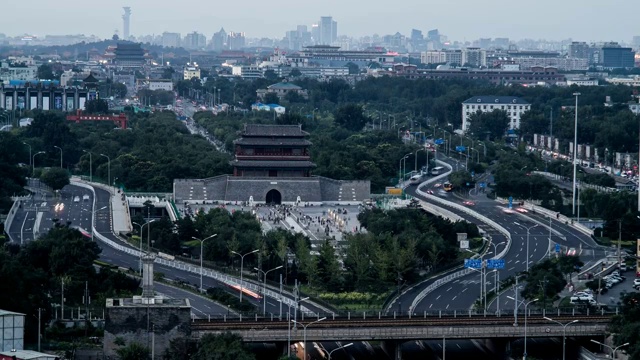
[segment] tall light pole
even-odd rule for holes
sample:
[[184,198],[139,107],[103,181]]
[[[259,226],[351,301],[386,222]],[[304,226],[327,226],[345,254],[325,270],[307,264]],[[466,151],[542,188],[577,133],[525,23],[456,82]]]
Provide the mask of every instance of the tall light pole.
[[111,186],[111,181],[110,164],[110,157],[104,154],[100,154],[100,156],[106,157],[108,160],[108,186]]
[[263,274],[263,294],[262,292],[263,300],[263,316],[266,316],[266,297],[265,292],[266,294],[266,288],[267,274],[272,271],[277,270],[283,267],[282,265],[281,265],[267,271],[266,272],[254,266],[254,270],[258,271],[258,272]]
[[572,94],[575,96],[575,111],[574,132],[573,155],[573,175],[572,198],[573,198],[572,205],[572,215],[575,216],[576,210],[576,187],[577,165],[577,136],[578,114],[578,99],[581,94],[577,92]]
[[29,144],[25,142],[23,142],[23,144],[28,146],[29,148],[29,162],[30,160],[29,164],[32,169],[32,173],[33,171],[32,164],[31,159],[32,161],[32,146]]
[[83,211],[86,211],[91,213],[91,229],[90,227],[91,235],[91,240],[93,243],[94,239],[94,233],[93,229],[94,225],[94,217],[96,212],[103,210],[107,208],[107,206],[103,206],[102,208],[95,210],[84,210],[83,208]]
[[403,162],[403,160],[404,162],[408,155],[405,155],[399,162],[399,175],[398,182],[399,186],[401,185],[404,179],[404,177],[402,165]]
[[[417,174],[418,157],[417,155],[419,151],[425,151],[426,153],[426,148],[421,148],[417,150],[414,153],[415,159],[414,170]],[[427,159],[428,157],[428,151],[427,153]],[[428,164],[428,159],[427,162]]]
[[59,149],[60,151],[60,167],[63,168],[63,152],[62,148],[57,146],[52,146],[55,148]]
[[88,151],[84,150],[81,150],[85,153],[89,154],[90,160],[90,182],[92,182],[92,153]]
[[529,256],[529,246],[530,230],[538,226],[538,224],[528,228],[516,222],[514,222],[514,224],[525,228],[527,229],[526,251],[526,270],[528,273],[529,269],[529,261],[530,263]]
[[194,239],[200,241],[200,269],[200,292],[204,291],[203,290],[203,253],[203,245],[206,240],[216,237],[219,234],[214,234],[212,235],[207,237],[203,239],[195,238],[197,237],[191,237]]
[[312,322],[305,325],[295,320],[290,320],[293,322],[302,326],[303,326],[303,359],[307,359],[306,344],[306,331],[307,327],[311,325],[322,321],[326,319],[326,317],[322,318]]
[[480,272],[480,301],[483,305],[483,309],[486,310],[486,292],[485,287],[486,279],[485,270],[485,266],[483,257],[487,255],[491,255],[493,253],[489,252],[482,254],[480,254],[469,249],[465,250],[479,256],[481,260],[481,269],[469,268],[472,270]]
[[333,350],[328,353],[328,360],[331,360],[331,357],[332,353],[338,350],[346,348],[353,345],[353,343],[348,343],[348,344],[341,346]]
[[409,153],[405,155],[403,159],[403,174],[402,172],[403,181],[404,181],[406,173],[406,160],[410,155],[411,157],[412,153]]
[[611,350],[612,354],[612,359],[616,359],[617,357],[616,353],[619,348],[629,345],[629,343],[626,343],[614,348],[610,346],[592,339],[590,341],[600,345],[606,347]]
[[[148,221],[143,224],[140,224],[136,222],[132,222],[132,224],[139,226],[140,230],[139,255],[140,253],[139,262],[139,267],[140,273],[142,276],[142,250],[143,234],[143,230],[142,230],[145,225],[147,225],[149,229],[149,224],[157,220],[153,219]],[[150,236],[150,231],[148,231],[148,239]]]
[[240,302],[242,302],[243,296],[243,265],[244,257],[251,254],[255,253],[259,251],[258,249],[252,251],[245,254],[241,254],[235,251],[231,251],[232,253],[237,255],[241,257],[241,265],[240,284]]
[[32,158],[32,168],[33,166],[32,176],[36,175],[35,174],[35,157],[38,155],[46,153],[44,151],[40,151],[36,153],[35,153]]
[[532,300],[526,303],[523,299],[519,304],[518,301],[512,297],[507,296],[509,297],[507,298],[514,300],[515,303],[516,301],[516,310],[517,312],[517,308],[520,304],[524,304],[525,317],[524,338],[524,347],[523,360],[526,360],[527,356],[527,320],[528,316],[527,311],[528,305],[534,302],[538,301],[538,299],[537,298]]
[[564,324],[560,322],[547,317],[543,318],[547,320],[555,323],[563,327],[563,349],[562,360],[565,360],[566,356],[566,327],[575,323],[579,322],[579,320],[575,320]]

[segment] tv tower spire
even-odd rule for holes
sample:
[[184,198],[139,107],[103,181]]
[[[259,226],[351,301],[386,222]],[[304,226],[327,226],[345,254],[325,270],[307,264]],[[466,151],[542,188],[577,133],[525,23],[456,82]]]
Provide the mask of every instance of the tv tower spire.
[[130,26],[131,8],[129,7],[123,7],[124,11],[124,15],[122,16],[123,22],[123,40],[129,40],[130,38]]

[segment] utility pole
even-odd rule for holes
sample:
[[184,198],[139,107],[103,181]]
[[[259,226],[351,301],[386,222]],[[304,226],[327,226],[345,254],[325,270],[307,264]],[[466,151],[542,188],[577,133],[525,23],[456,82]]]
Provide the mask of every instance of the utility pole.
[[38,352],[42,351],[41,350],[41,310],[43,309],[39,308],[38,309]]
[[572,205],[572,215],[576,215],[576,187],[577,165],[577,136],[578,114],[578,99],[581,94],[577,92],[573,94],[575,97],[575,111],[574,132],[573,155],[573,177],[572,196],[573,200]]

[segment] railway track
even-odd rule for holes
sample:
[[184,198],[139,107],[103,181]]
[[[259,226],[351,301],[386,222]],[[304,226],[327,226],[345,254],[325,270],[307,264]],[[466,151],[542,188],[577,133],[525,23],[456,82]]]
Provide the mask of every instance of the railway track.
[[[329,328],[378,327],[404,327],[437,326],[498,325],[509,325],[514,323],[513,316],[493,317],[472,316],[472,317],[423,318],[401,319],[378,318],[364,319],[338,319],[332,320],[328,319],[313,325],[315,329]],[[286,329],[290,326],[286,321],[274,319],[274,321],[241,321],[237,320],[217,321],[196,320],[191,325],[191,331],[216,330]],[[595,315],[593,316],[556,316],[552,318],[557,321],[566,322],[577,320],[585,324],[602,323],[608,323],[612,317],[608,315]],[[545,323],[552,325],[552,323],[540,316],[528,316],[527,321],[529,325]],[[524,323],[524,316],[518,316],[518,321]]]

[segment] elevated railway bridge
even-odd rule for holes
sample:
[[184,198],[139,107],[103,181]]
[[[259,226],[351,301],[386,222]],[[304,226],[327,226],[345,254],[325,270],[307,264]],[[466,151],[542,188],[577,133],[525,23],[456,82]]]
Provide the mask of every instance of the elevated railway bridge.
[[[218,334],[229,332],[239,335],[247,342],[275,343],[285,349],[288,344],[304,341],[305,337],[307,342],[341,341],[345,342],[360,341],[381,341],[388,353],[395,354],[396,360],[401,358],[400,348],[403,342],[419,340],[472,339],[484,342],[498,353],[504,352],[512,340],[523,338],[550,338],[563,336],[563,327],[546,319],[542,314],[532,314],[526,317],[526,327],[524,313],[516,318],[512,313],[511,316],[481,315],[405,317],[385,317],[381,316],[352,318],[340,317],[318,318],[309,318],[299,321],[298,325],[285,319],[260,319],[262,318],[196,320],[191,324],[192,336],[197,339],[207,334]],[[601,337],[606,334],[609,322],[614,314],[600,311],[592,314],[549,314],[549,318],[561,323],[577,322],[565,328],[567,337]]]

